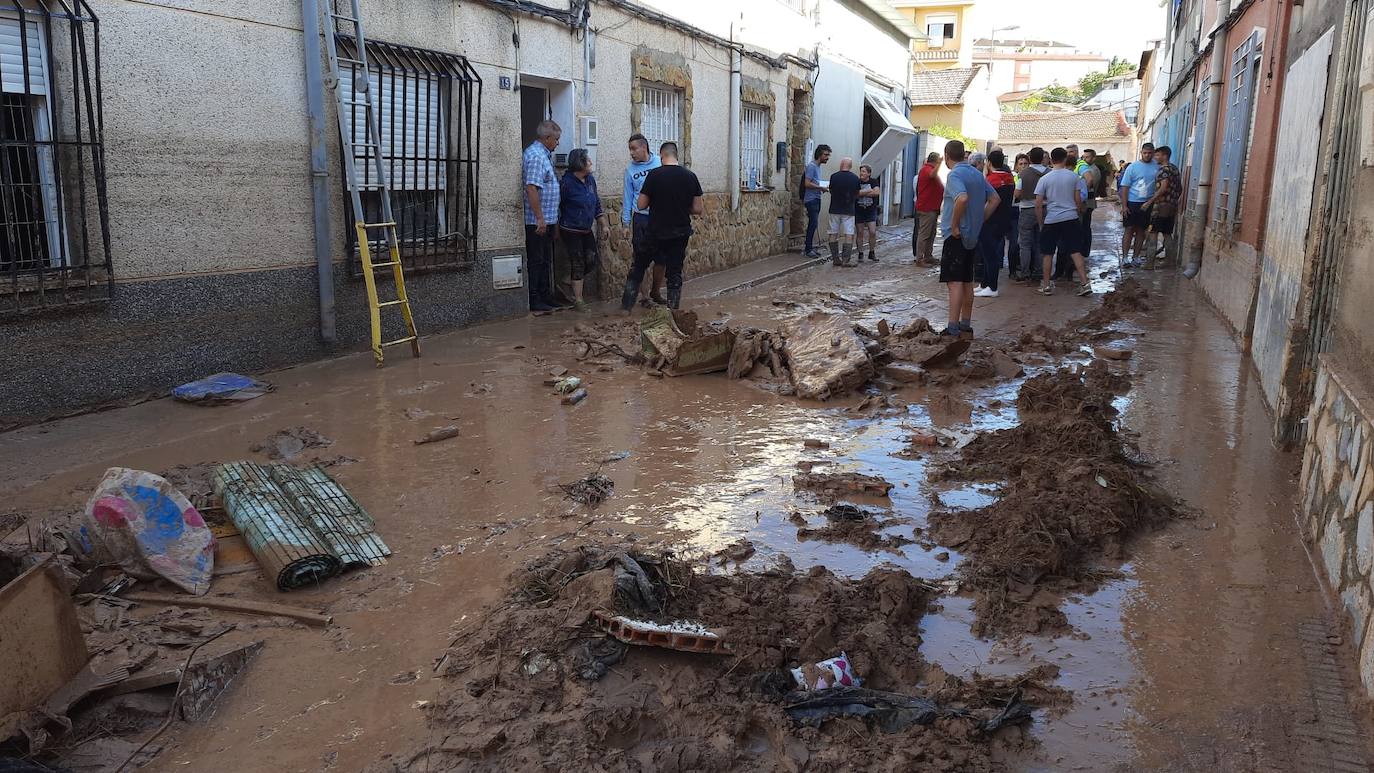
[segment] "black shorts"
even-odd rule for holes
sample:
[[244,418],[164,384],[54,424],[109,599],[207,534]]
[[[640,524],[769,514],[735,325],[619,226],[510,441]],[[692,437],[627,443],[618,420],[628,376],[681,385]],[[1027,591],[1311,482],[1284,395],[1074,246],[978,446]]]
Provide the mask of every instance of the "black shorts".
[[876,206],[866,209],[856,207],[855,214],[855,224],[876,223],[878,219],[878,214]]
[[1045,224],[1040,231],[1040,249],[1041,255],[1055,255],[1058,250],[1068,254],[1080,252],[1081,248],[1082,223],[1076,218],[1071,220]]
[[1143,207],[1144,202],[1128,202],[1127,207],[1127,214],[1125,220],[1125,226],[1128,228],[1135,228],[1146,229],[1149,225],[1149,214]]
[[1169,217],[1160,217],[1152,219],[1150,223],[1150,228],[1153,232],[1171,236],[1174,230],[1176,219],[1173,215]]
[[962,239],[951,236],[945,240],[942,249],[939,278],[940,283],[972,283],[974,279],[974,269],[977,262],[977,251],[964,246]]

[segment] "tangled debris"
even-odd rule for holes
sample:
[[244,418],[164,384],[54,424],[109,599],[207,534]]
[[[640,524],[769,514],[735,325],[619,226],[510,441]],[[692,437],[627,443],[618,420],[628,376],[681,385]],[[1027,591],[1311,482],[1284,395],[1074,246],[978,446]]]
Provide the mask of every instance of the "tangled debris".
[[856,473],[808,473],[794,477],[794,488],[818,491],[823,496],[854,495],[880,497],[887,497],[894,484],[878,477]]
[[332,444],[332,440],[307,427],[294,427],[279,431],[253,446],[250,450],[256,453],[264,453],[272,460],[293,460],[308,449],[326,447]]
[[[919,623],[929,601],[925,585],[902,570],[879,567],[860,580],[843,579],[819,567],[801,576],[788,571],[724,576],[705,573],[675,558],[588,546],[570,551],[556,550],[532,562],[512,576],[513,593],[450,647],[441,663],[449,685],[428,711],[432,741],[408,757],[393,760],[398,771],[453,768],[731,771],[870,768],[943,771],[993,771],[993,753],[1018,750],[1034,742],[1014,725],[1029,718],[1030,708],[1012,695],[971,683],[957,690],[943,672],[921,661]],[[597,611],[670,626],[689,620],[729,641],[730,654],[683,653],[617,643],[588,621]],[[871,693],[850,695],[826,692],[798,694],[790,668],[826,659],[843,650]],[[891,721],[913,706],[931,707],[928,724]],[[882,713],[865,717],[844,707],[863,706]],[[795,716],[800,709],[833,709],[841,710]],[[828,696],[830,707],[807,703]]]
[[978,436],[942,474],[948,480],[1008,480],[1005,494],[995,503],[975,511],[933,513],[931,534],[939,543],[971,557],[960,568],[968,586],[975,592],[976,635],[1031,633],[1066,628],[1057,591],[1091,586],[1104,575],[1097,562],[1120,557],[1123,542],[1138,532],[1180,516],[1181,504],[1153,482],[1112,424],[1111,389],[1125,377],[1102,368],[1066,369],[1028,379],[1016,400],[1022,420],[1018,426]]
[[795,535],[799,541],[814,540],[833,543],[848,543],[869,552],[884,551],[899,553],[901,545],[914,544],[914,540],[899,535],[882,533],[886,528],[911,522],[906,518],[892,518],[880,520],[876,513],[846,504],[838,504],[826,509],[822,514],[828,520],[825,526],[812,528],[802,515],[792,519],[799,527]]
[[575,502],[593,507],[603,502],[612,495],[614,487],[614,481],[599,473],[594,473],[570,484],[560,484],[559,488],[563,491],[566,498]]

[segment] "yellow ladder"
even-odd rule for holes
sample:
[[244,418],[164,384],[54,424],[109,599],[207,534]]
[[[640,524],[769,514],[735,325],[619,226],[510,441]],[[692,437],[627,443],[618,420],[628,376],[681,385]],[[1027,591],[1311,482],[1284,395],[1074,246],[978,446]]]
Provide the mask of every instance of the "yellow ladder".
[[[369,307],[372,351],[378,367],[383,365],[385,347],[410,342],[413,356],[420,357],[420,345],[406,288],[383,151],[377,96],[371,88],[366,40],[364,36],[359,0],[349,0],[349,9],[341,14],[338,9],[339,0],[331,0],[325,7],[329,85],[335,95],[344,166]],[[398,307],[402,315],[406,335],[393,341],[382,341],[381,309]],[[374,269],[391,268],[396,295],[394,300],[380,301]],[[361,193],[365,189],[377,191],[381,207],[381,222],[367,223]],[[388,254],[386,262],[373,263],[369,231],[384,230]],[[355,137],[351,124],[352,111],[360,106],[364,111],[364,131],[361,140]],[[340,87],[345,77],[351,78],[353,99],[349,99]],[[358,167],[359,150],[371,173],[360,174]],[[341,62],[348,65],[348,73],[342,71]]]
[[[407,294],[395,223],[389,222],[367,224],[359,222],[356,226],[362,268],[368,298],[371,333],[371,347],[378,367],[383,365],[385,347],[410,343],[413,356],[420,357],[420,344]],[[399,308],[407,335],[391,341],[382,341],[381,310],[393,307]],[[376,229],[385,229],[389,261],[373,264],[368,231]],[[393,300],[380,301],[374,269],[390,267],[397,297]]]

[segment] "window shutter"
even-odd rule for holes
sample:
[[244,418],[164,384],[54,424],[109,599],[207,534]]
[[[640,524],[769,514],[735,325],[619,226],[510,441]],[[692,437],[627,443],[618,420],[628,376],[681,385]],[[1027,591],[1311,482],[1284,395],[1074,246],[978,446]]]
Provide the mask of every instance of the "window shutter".
[[[369,83],[376,100],[381,135],[379,143],[389,177],[388,186],[394,190],[441,190],[445,188],[444,165],[436,159],[444,158],[446,145],[443,97],[440,78],[415,77],[380,79],[377,73],[369,71]],[[350,107],[348,123],[359,170],[366,182],[374,176],[368,149],[360,145],[367,140],[365,109],[360,105]],[[339,85],[345,100],[356,100],[354,78],[345,76]]]
[[1206,144],[1208,139],[1205,135],[1208,107],[1208,88],[1203,88],[1198,97],[1196,117],[1191,151],[1192,165],[1192,172],[1190,176],[1188,196],[1188,203],[1189,211],[1195,213],[1205,206],[1205,202],[1199,203],[1197,197],[1199,176],[1198,169],[1202,158],[1208,151]]
[[1245,171],[1250,154],[1249,150],[1253,117],[1253,99],[1255,88],[1255,77],[1260,53],[1256,38],[1252,36],[1249,53],[1244,63],[1241,91],[1239,97],[1237,118],[1238,140],[1234,146],[1234,160],[1232,174],[1232,194],[1228,201],[1228,221],[1234,224],[1239,222],[1241,214],[1241,205]]
[[1251,111],[1254,82],[1254,66],[1257,60],[1259,35],[1255,32],[1234,50],[1232,67],[1226,85],[1226,125],[1221,168],[1217,177],[1217,186],[1214,202],[1214,220],[1219,223],[1234,223],[1239,211],[1241,177],[1246,156],[1249,151],[1248,144],[1252,116]]
[[[48,94],[44,51],[38,24],[25,18],[21,37],[21,21],[11,15],[0,17],[0,89],[8,93]],[[27,89],[25,78],[25,64],[26,60],[28,72]]]

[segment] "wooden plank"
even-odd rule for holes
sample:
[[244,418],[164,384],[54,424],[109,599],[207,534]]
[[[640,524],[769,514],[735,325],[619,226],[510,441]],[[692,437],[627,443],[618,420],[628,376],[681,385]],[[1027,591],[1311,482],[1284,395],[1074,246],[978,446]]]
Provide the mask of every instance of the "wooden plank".
[[8,737],[17,730],[26,713],[72,680],[88,661],[89,656],[74,606],[58,580],[45,563],[29,569],[0,590],[0,665],[0,738]]
[[127,593],[124,598],[148,604],[164,604],[187,607],[199,607],[247,614],[288,617],[311,625],[326,626],[332,622],[332,616],[317,613],[290,606],[264,602],[256,602],[216,597],[184,596],[146,592]]

